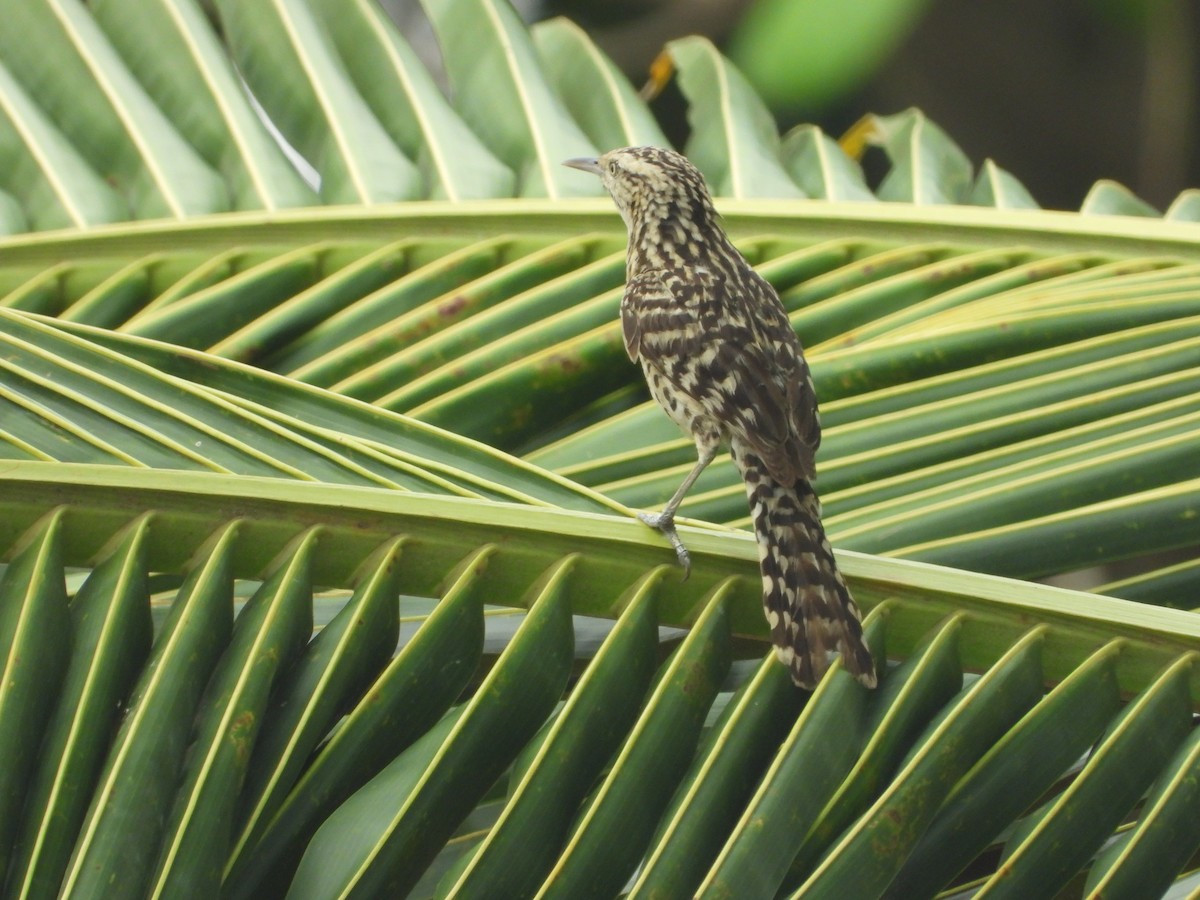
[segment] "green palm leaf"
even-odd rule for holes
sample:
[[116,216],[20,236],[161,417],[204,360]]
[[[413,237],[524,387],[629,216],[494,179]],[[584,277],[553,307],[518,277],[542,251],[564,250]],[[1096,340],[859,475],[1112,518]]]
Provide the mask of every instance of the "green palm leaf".
[[[658,565],[662,555],[637,521],[542,508],[499,506],[489,501],[452,499],[335,485],[312,485],[301,498],[287,481],[201,473],[140,472],[136,469],[43,463],[12,463],[4,475],[4,543],[30,547],[22,557],[47,575],[114,554],[112,566],[128,567],[129,542],[109,544],[108,534],[141,535],[140,571],[171,572],[190,567],[190,575],[178,592],[171,620],[166,623],[133,697],[130,717],[109,750],[108,738],[90,737],[81,746],[109,760],[95,787],[104,797],[104,818],[83,829],[73,856],[120,865],[120,878],[149,879],[154,872],[154,847],[161,847],[158,880],[170,876],[170,866],[201,865],[198,853],[179,855],[180,840],[229,842],[235,814],[231,805],[202,819],[191,813],[189,830],[147,830],[138,874],[104,847],[126,832],[117,825],[125,793],[123,771],[152,749],[164,774],[182,770],[185,758],[161,739],[139,751],[141,720],[133,711],[144,708],[146,717],[172,710],[173,722],[191,721],[210,669],[174,669],[173,654],[186,652],[174,641],[206,634],[212,663],[207,696],[218,732],[254,748],[245,777],[229,770],[243,809],[255,807],[255,771],[283,772],[268,778],[279,798],[271,804],[275,813],[257,817],[272,824],[250,830],[252,844],[281,842],[266,864],[248,868],[234,863],[231,874],[249,879],[296,863],[293,834],[312,832],[311,788],[287,758],[301,759],[312,750],[293,751],[298,742],[311,749],[334,721],[328,714],[338,708],[353,710],[340,746],[366,760],[351,738],[372,741],[378,730],[349,725],[409,686],[406,680],[392,677],[386,660],[395,632],[379,626],[341,628],[358,618],[361,601],[374,604],[378,615],[395,622],[397,595],[446,595],[446,612],[437,614],[396,664],[406,668],[435,660],[443,667],[462,659],[464,675],[478,658],[478,644],[469,639],[458,649],[433,634],[454,635],[456,598],[486,571],[487,600],[529,607],[533,612],[485,678],[469,695],[469,704],[443,726],[434,726],[436,713],[409,711],[432,730],[428,741],[417,740],[390,766],[376,751],[369,759],[382,780],[363,787],[364,794],[327,821],[309,849],[320,880],[305,874],[298,884],[326,897],[335,884],[410,884],[435,855],[506,765],[535,735],[562,691],[573,656],[569,614],[624,615],[574,688],[526,773],[520,789],[514,782],[493,838],[486,841],[458,880],[466,892],[470,874],[502,850],[503,823],[538,796],[535,785],[557,783],[566,758],[583,763],[574,753],[561,758],[576,729],[592,724],[592,701],[582,699],[605,689],[593,686],[619,674],[624,681],[653,657],[654,637],[646,625],[694,625],[689,636],[670,657],[652,689],[649,669],[640,676],[642,688],[619,692],[633,700],[644,697],[639,715],[607,720],[609,729],[624,721],[622,730],[608,735],[612,766],[597,793],[585,801],[583,788],[602,773],[604,753],[575,776],[573,794],[556,790],[545,797],[576,798],[558,814],[578,809],[581,816],[572,834],[549,829],[536,851],[551,893],[572,884],[621,885],[595,881],[598,873],[623,880],[644,853],[654,860],[671,851],[671,842],[687,840],[695,827],[703,828],[711,854],[724,845],[724,851],[690,863],[691,879],[732,878],[727,861],[740,808],[749,812],[784,785],[811,785],[817,757],[801,750],[806,739],[828,747],[831,731],[819,723],[831,715],[838,728],[852,728],[846,739],[856,750],[843,764],[859,759],[857,770],[844,780],[834,773],[822,777],[828,793],[839,790],[840,800],[816,800],[813,811],[827,810],[808,836],[779,824],[766,832],[778,855],[775,879],[804,881],[844,892],[875,877],[884,886],[916,847],[924,823],[936,828],[942,805],[949,816],[970,785],[989,783],[973,767],[997,767],[985,752],[1006,731],[1013,742],[1047,718],[1039,704],[1061,702],[1053,691],[1042,700],[1042,684],[1062,682],[1079,711],[1089,713],[1091,722],[1108,723],[1117,709],[1117,692],[1143,699],[1124,707],[1113,727],[1128,721],[1145,730],[1169,714],[1178,725],[1168,732],[1154,732],[1155,749],[1116,750],[1112,767],[1098,758],[1077,775],[1078,792],[1104,797],[1108,778],[1125,778],[1120,754],[1136,752],[1147,781],[1166,771],[1174,753],[1181,750],[1197,678],[1189,663],[1200,637],[1192,614],[1147,609],[1123,602],[1028,586],[1015,590],[1015,583],[875,558],[845,556],[844,565],[859,599],[873,612],[869,632],[877,643],[886,632],[888,655],[909,658],[902,666],[885,672],[881,691],[869,694],[844,675],[834,674],[810,700],[788,740],[776,729],[753,728],[745,714],[729,716],[721,739],[705,746],[704,764],[689,775],[690,748],[702,744],[705,714],[725,684],[741,680],[730,674],[730,658],[758,657],[766,637],[757,595],[756,553],[749,535],[692,531],[688,534],[696,559],[694,577],[686,584]],[[285,585],[294,598],[311,597],[312,584],[358,585],[355,597],[306,654],[314,661],[329,658],[315,669],[288,653],[297,662],[255,666],[234,677],[249,641],[271,640],[264,626],[241,626],[231,640],[227,626],[232,610],[228,579],[272,575],[240,615],[249,624]],[[726,815],[654,832],[674,789],[705,793],[721,788],[720,758],[749,737],[765,779],[754,798],[745,793],[753,781],[726,799]],[[496,749],[499,732],[482,717],[503,714],[502,685],[529,685],[532,674],[520,674],[530,664],[549,679],[540,707],[525,693],[509,715],[527,716],[522,730],[504,730],[508,751],[477,757],[482,747]],[[268,711],[258,739],[231,714],[236,698],[220,685],[236,683],[260,694],[272,683],[279,711],[289,710],[286,719]],[[185,798],[217,774],[209,768],[204,775],[194,767],[210,757],[191,755],[190,777],[168,779],[173,790],[138,782],[140,802],[195,809]],[[745,689],[763,701],[776,692],[775,705],[794,696],[780,668],[769,656]],[[418,816],[395,818],[395,806],[368,799],[397,778],[408,785],[412,804],[434,804]],[[892,822],[909,823],[906,829],[887,839],[895,853],[881,857],[872,849],[872,866],[853,863],[859,845],[879,847],[874,830]],[[1099,822],[1085,834],[1072,829],[1070,838],[1046,837],[1059,847],[1067,839],[1082,865],[1106,835]],[[624,795],[637,798],[646,811],[635,837],[629,818],[619,817],[607,825],[606,806]],[[355,662],[333,694],[305,686],[311,678],[332,684],[321,672],[337,658]],[[1007,821],[982,823],[971,841],[989,843],[1024,807],[1010,802]],[[338,798],[362,783],[370,772],[344,770],[329,787]],[[1082,690],[1092,670],[1107,676],[1108,689],[1090,701]],[[293,691],[306,702],[331,704],[319,720],[285,698]],[[218,616],[220,629],[185,627],[188,615]],[[1043,764],[1046,780],[1059,777],[1075,756],[1067,751],[1057,765]],[[165,705],[146,700],[162,690],[188,699]],[[982,671],[984,676],[959,693],[963,669]],[[387,847],[360,859],[356,850],[347,858],[347,847]],[[660,754],[664,740],[682,754],[675,763]],[[460,799],[451,806],[433,799],[450,790]],[[490,769],[457,760],[460,752],[470,759],[489,760]],[[96,871],[80,862],[68,867],[66,875]],[[165,721],[153,727],[159,738],[177,726]],[[6,575],[6,585],[25,577],[16,565]],[[318,861],[332,852],[350,868]],[[41,732],[21,730],[22,742],[36,741]],[[855,807],[868,814],[856,826],[849,812]],[[1040,830],[1018,840],[1035,848]],[[833,852],[826,865],[812,867],[822,852]],[[318,646],[344,645],[329,657]],[[619,661],[637,647],[637,663]],[[929,794],[930,778],[939,779],[940,791]],[[1030,801],[1041,787],[1024,785]],[[1008,776],[1024,780],[1029,773],[1022,768]],[[1060,851],[1053,856],[1060,870],[1066,865]],[[1098,727],[1081,723],[1081,737]],[[52,709],[59,695],[54,689],[46,707]],[[1137,798],[1136,790],[1123,801],[1131,806]],[[565,655],[552,664],[548,651]],[[1034,874],[1050,871],[1032,862]],[[685,802],[674,815],[694,808]],[[1115,804],[1113,816],[1129,808]],[[468,789],[464,773],[474,773]],[[303,614],[307,599],[294,610]],[[252,890],[248,881],[236,890]],[[155,790],[152,802],[142,795]],[[647,793],[652,783],[659,794]]]
[[[745,251],[780,289],[801,333],[819,336],[811,351],[826,424],[821,483],[832,534],[843,545],[1031,578],[1190,544],[1188,483],[1197,476],[1193,456],[1197,302],[1193,274],[1194,238],[1163,222],[1155,227],[1174,256],[1138,255],[1144,239],[1116,221],[1092,238],[1107,251],[1058,253],[1061,237],[1044,214],[1014,213],[1006,244],[991,250],[993,236],[971,231],[965,210],[949,209],[937,218],[964,224],[959,246],[818,241],[815,224],[750,213],[729,215]],[[528,457],[633,507],[652,507],[668,497],[691,462],[692,448],[642,396],[637,373],[624,358],[615,321],[622,266],[619,235],[565,239],[507,230],[481,241],[471,240],[467,214],[440,213],[441,228],[460,228],[453,239],[278,244],[288,233],[307,234],[299,221],[283,229],[248,269],[218,277],[227,252],[144,253],[132,264],[95,256],[99,247],[79,246],[76,262],[60,262],[51,288],[35,261],[53,245],[41,238],[14,247],[10,304],[59,313],[61,321],[95,321],[149,337],[206,346],[511,449],[529,448]],[[378,461],[386,431],[332,469],[307,458],[311,433],[269,462],[251,446],[273,412],[260,393],[240,440],[243,458],[261,457],[257,468],[324,478],[364,477],[414,485]],[[744,498],[732,465],[720,461],[707,472],[683,510],[698,519],[744,524]],[[34,414],[64,389],[43,381],[27,385],[9,442],[30,454],[66,458]],[[86,336],[163,373],[179,370],[188,357],[99,331]],[[178,434],[167,457],[106,447],[105,458],[195,465],[195,439]],[[111,381],[108,389],[95,388],[68,418],[95,420],[95,403],[144,382],[145,374]],[[1093,540],[1087,523],[1140,522],[1137,539]],[[165,410],[135,426],[162,438],[181,412]],[[46,357],[50,332],[24,339],[29,361]],[[924,211],[903,227],[915,237],[936,230]],[[391,220],[399,230],[421,228],[428,220],[417,212]],[[875,215],[846,210],[843,221],[865,229]],[[204,277],[212,283],[182,298],[173,288]],[[203,382],[221,367],[211,360],[188,375]],[[111,409],[141,409],[146,404],[131,395]],[[557,219],[587,230],[591,218]],[[96,446],[106,432],[88,429],[86,440]],[[509,217],[504,228],[531,223]],[[207,440],[224,447],[209,425]]]
[[[0,250],[0,818],[0,890],[13,897],[137,894],[504,896],[917,896],[1186,890],[1196,847],[1196,615],[928,565],[929,561],[1030,578],[1133,557],[1141,568],[1101,589],[1164,606],[1195,607],[1198,249],[1196,192],[1184,192],[1163,218],[1117,184],[1098,183],[1077,214],[1043,212],[1016,179],[987,160],[976,170],[952,140],[918,111],[869,119],[850,137],[878,145],[889,171],[875,188],[843,147],[811,126],[781,136],[740,74],[707,42],[689,37],[669,46],[693,130],[686,146],[708,175],[738,246],[780,292],[813,360],[826,426],[820,489],[882,675],[871,693],[836,669],[811,696],[796,692],[767,649],[752,537],[740,483],[727,463],[711,466],[685,508],[695,573],[681,582],[670,551],[628,509],[660,504],[691,465],[693,449],[648,402],[616,329],[625,233],[607,200],[561,200],[598,187],[557,164],[614,144],[666,142],[645,103],[579,29],[559,20],[529,30],[497,0],[429,0],[454,93],[444,97],[405,39],[370,2],[217,3],[212,26],[190,0],[1,3],[14,26],[0,33],[0,228],[76,228],[6,238]],[[175,220],[94,226],[129,217]]]

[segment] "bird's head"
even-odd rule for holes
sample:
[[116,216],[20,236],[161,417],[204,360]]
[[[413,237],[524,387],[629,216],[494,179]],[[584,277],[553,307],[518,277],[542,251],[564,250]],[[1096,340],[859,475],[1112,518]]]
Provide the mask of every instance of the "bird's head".
[[643,146],[611,150],[596,158],[582,158],[567,160],[563,165],[599,175],[625,221],[631,229],[640,221],[647,219],[678,219],[699,223],[713,221],[716,215],[708,189],[699,170],[683,155],[672,150]]

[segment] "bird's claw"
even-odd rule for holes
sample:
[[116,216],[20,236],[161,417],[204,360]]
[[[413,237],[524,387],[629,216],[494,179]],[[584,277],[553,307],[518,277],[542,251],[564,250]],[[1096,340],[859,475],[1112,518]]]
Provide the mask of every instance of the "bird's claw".
[[643,513],[637,513],[638,518],[647,525],[661,532],[668,540],[676,552],[678,560],[684,571],[683,580],[687,580],[690,574],[691,565],[689,552],[678,535],[675,525],[673,516],[668,516],[661,513]]

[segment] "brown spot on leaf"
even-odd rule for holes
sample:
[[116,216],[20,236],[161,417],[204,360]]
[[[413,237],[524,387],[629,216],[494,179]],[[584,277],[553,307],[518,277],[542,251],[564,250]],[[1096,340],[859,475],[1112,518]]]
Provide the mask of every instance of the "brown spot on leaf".
[[462,295],[456,295],[456,296],[442,303],[438,307],[438,311],[439,315],[445,318],[450,318],[461,314],[468,304],[468,298]]

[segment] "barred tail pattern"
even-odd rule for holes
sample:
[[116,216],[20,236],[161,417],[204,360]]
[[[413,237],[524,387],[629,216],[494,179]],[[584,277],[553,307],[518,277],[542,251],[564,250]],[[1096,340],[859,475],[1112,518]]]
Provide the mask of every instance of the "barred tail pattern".
[[735,443],[733,456],[745,483],[760,554],[764,606],[776,654],[789,669],[796,684],[811,691],[829,666],[829,652],[840,651],[845,669],[868,688],[876,686],[876,674],[870,653],[863,640],[860,614],[835,561],[820,518],[820,502],[810,482],[800,477],[791,487],[775,480],[760,459]]

